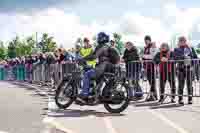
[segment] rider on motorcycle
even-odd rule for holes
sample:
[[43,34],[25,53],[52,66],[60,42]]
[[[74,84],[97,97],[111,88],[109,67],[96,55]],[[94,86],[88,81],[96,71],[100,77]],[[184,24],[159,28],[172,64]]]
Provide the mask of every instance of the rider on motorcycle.
[[113,72],[113,65],[119,63],[120,59],[120,57],[117,51],[113,48],[108,45],[109,41],[109,35],[103,32],[100,32],[97,36],[97,42],[98,44],[96,48],[92,54],[85,57],[82,59],[85,61],[91,60],[98,59],[98,62],[95,68],[96,69],[90,69],[84,73],[83,83],[83,87],[81,92],[79,96],[80,99],[83,100],[87,99],[89,95],[90,83],[90,82],[93,77],[97,81],[100,79],[104,72]]

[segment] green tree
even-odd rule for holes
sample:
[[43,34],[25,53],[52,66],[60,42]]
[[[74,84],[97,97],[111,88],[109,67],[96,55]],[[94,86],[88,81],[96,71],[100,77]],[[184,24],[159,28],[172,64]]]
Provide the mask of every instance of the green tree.
[[16,45],[16,39],[19,39],[16,37],[15,39],[9,42],[8,49],[8,57],[11,58],[15,58],[17,56],[17,52],[16,48],[17,50]]
[[9,53],[8,57],[13,58],[17,56],[18,57],[29,55],[31,55],[35,46],[35,39],[34,41],[33,37],[28,37],[24,40],[20,40],[20,39],[18,36],[10,42],[8,48],[8,55]]
[[42,52],[51,52],[55,51],[55,50],[57,47],[56,43],[53,39],[55,38],[51,37],[48,37],[50,36],[46,33],[44,33],[42,37],[42,39],[40,43],[39,44],[40,49],[41,47]]
[[26,46],[25,47],[26,51],[26,55],[31,55],[32,54],[35,47],[36,42],[33,38],[33,36],[29,36],[31,37],[27,37],[26,40]]
[[0,42],[0,59],[5,59],[6,57],[6,47],[5,47],[3,42],[1,40]]
[[16,48],[16,56],[19,57],[26,55],[26,45],[25,41],[21,41],[19,37],[17,36],[13,41],[14,44]]
[[200,54],[200,49],[198,47],[196,50],[197,54]]

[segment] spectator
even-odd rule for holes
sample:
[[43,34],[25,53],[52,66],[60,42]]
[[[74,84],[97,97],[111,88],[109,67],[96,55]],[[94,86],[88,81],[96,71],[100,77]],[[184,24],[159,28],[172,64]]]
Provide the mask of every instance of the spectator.
[[32,79],[32,66],[33,62],[32,61],[31,56],[27,56],[29,57],[26,57],[25,63],[26,71],[26,80],[31,83]]
[[112,48],[117,48],[115,46],[115,42],[116,41],[112,40],[111,39],[110,44]]
[[174,59],[174,53],[170,51],[169,45],[167,43],[163,43],[160,48],[160,52],[158,52],[154,58],[154,62],[158,65],[159,63],[160,71],[160,97],[159,102],[163,102],[164,101],[165,85],[168,80],[169,83],[171,88],[171,92],[173,96],[172,97],[171,102],[174,103],[175,103],[175,96],[174,96],[176,91],[175,86],[175,64],[176,63],[172,62],[169,61]]
[[[141,69],[139,61],[139,56],[137,48],[134,46],[132,42],[127,42],[125,47],[126,47],[123,57],[123,59],[126,65],[126,75],[129,80],[129,83],[133,85],[134,87],[134,92],[140,92],[141,94],[141,88],[138,81],[139,81],[139,76]],[[132,98],[141,99],[142,95],[137,95],[137,93],[135,93],[135,97]]]
[[157,100],[157,93],[155,83],[156,82],[155,79],[155,70],[153,60],[154,57],[157,52],[156,46],[151,41],[151,37],[149,36],[145,36],[144,40],[146,45],[144,48],[144,53],[143,58],[144,64],[144,68],[146,72],[147,76],[147,80],[148,80],[151,87],[150,90],[151,95],[150,96],[147,100],[148,101],[153,101]]
[[61,64],[64,60],[65,59],[64,52],[60,47],[58,50],[59,59],[58,57],[58,63]]
[[80,52],[81,48],[81,46],[77,44],[75,47],[75,55],[74,59],[77,60],[81,58]]
[[192,104],[193,87],[192,86],[192,74],[193,66],[192,66],[194,62],[190,60],[198,58],[197,57],[197,55],[194,49],[195,48],[190,47],[187,43],[187,41],[185,37],[180,37],[179,39],[178,46],[180,47],[176,48],[175,49],[175,59],[178,60],[179,60],[178,63],[178,94],[182,96],[179,96],[179,104],[183,105],[184,104],[182,94],[183,96],[183,91],[186,81],[188,93],[189,95],[188,100],[188,104]]
[[114,49],[118,52],[119,55],[120,53],[119,51],[116,47],[116,42],[113,40],[111,40],[110,43],[110,47]]

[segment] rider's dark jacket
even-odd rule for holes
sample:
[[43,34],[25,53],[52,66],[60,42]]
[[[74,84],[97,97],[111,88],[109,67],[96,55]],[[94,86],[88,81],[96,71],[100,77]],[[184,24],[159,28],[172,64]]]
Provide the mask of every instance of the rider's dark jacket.
[[116,59],[114,60],[118,60],[114,62],[116,62],[120,60],[120,56],[119,55],[115,49],[110,47],[105,44],[99,44],[94,51],[93,54],[90,55],[84,58],[85,60],[89,60],[98,58],[98,64],[105,63],[103,62],[108,62],[113,64],[117,64],[115,63],[113,63],[114,58]]
[[99,44],[94,51],[93,54],[90,55],[84,58],[86,60],[98,59],[98,63],[95,68],[97,77],[99,77],[106,71],[108,71],[112,70],[112,65],[115,64],[120,61],[120,57],[117,51],[113,48],[112,48],[105,44]]

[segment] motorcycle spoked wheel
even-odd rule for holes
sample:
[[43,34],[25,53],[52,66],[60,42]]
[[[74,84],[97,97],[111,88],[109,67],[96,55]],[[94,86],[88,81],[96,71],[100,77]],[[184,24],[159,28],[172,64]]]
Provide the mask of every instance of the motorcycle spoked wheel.
[[[112,98],[112,95],[113,95],[113,100],[117,100],[115,98],[119,99],[117,98],[121,97],[122,99],[123,100],[118,102],[121,104],[112,103],[112,100],[110,104],[110,102],[105,102],[104,105],[105,108],[108,112],[113,113],[120,113],[124,111],[128,106],[130,101],[130,92],[129,90],[130,88],[128,84],[118,84],[116,87],[114,91],[108,91],[105,89],[109,89],[109,86],[103,90],[103,96],[106,96],[111,95]],[[113,92],[114,93],[116,94],[112,94]],[[117,91],[119,92],[116,92]],[[108,93],[110,94],[107,94]]]
[[60,85],[58,87],[56,91],[55,100],[56,105],[61,109],[65,109],[69,107],[76,99],[77,93],[78,93],[76,88],[74,88],[73,84],[65,81],[62,81]]

